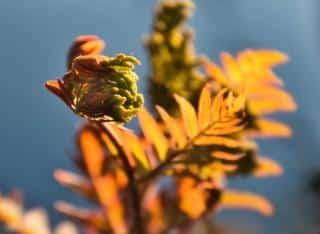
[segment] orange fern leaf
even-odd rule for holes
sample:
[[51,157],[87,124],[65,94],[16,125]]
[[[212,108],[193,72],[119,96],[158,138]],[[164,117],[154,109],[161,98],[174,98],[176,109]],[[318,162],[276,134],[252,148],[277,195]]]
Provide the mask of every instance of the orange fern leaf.
[[133,132],[127,131],[123,131],[123,133],[124,141],[127,142],[126,147],[128,147],[130,151],[131,151],[133,155],[140,163],[144,169],[150,169],[150,165],[149,161],[142,144],[140,140]]
[[[210,94],[210,90],[209,86],[204,86],[199,103],[198,114],[198,118],[195,110],[191,104],[187,100],[182,97],[175,95],[177,101],[181,112],[184,125],[184,129],[188,136],[190,141],[195,142],[200,145],[209,144],[213,144],[216,140],[220,143],[224,138],[219,136],[231,134],[242,130],[244,126],[243,115],[238,114],[243,111],[244,103],[244,99],[242,96],[236,97],[230,92],[225,89],[219,92],[213,102]],[[160,116],[169,115],[162,109]],[[225,142],[235,142],[236,140],[229,139]],[[172,124],[166,126],[168,129],[172,127]],[[178,137],[183,137],[180,133]]]
[[218,83],[218,87],[225,87],[237,92],[245,89],[246,97],[246,108],[248,112],[249,122],[246,129],[249,133],[255,131],[255,135],[264,136],[278,136],[277,131],[280,136],[290,136],[290,129],[286,128],[281,124],[272,126],[272,132],[268,132],[264,122],[259,122],[260,115],[269,114],[276,112],[288,112],[295,111],[297,106],[292,96],[281,88],[282,82],[271,70],[276,66],[282,64],[288,61],[287,55],[274,50],[254,50],[248,49],[241,52],[235,57],[228,53],[221,53],[222,68],[215,64],[209,61],[205,62],[204,67],[209,77]]
[[199,130],[198,122],[196,113],[194,108],[190,102],[189,102],[184,98],[180,96],[176,95],[174,95],[175,98],[179,106],[181,113],[185,129],[187,135],[190,139],[194,137],[198,134]]
[[92,177],[100,176],[102,170],[104,158],[105,157],[104,155],[103,146],[98,138],[97,134],[94,132],[92,128],[84,128],[79,134],[79,147],[86,165],[89,175]]
[[94,185],[96,189],[98,198],[99,198],[100,202],[103,206],[106,215],[109,221],[111,226],[115,233],[127,233],[127,226],[125,222],[124,209],[123,205],[120,200],[119,195],[119,190],[118,185],[114,176],[110,174],[108,174],[101,177],[94,179]]
[[273,213],[273,208],[271,203],[263,197],[262,196],[246,192],[237,191],[233,190],[225,190],[222,194],[222,196],[219,205],[221,209],[230,209],[228,208],[235,209],[245,209],[254,210],[266,216],[271,216]]
[[212,99],[211,94],[212,92],[210,87],[208,83],[202,90],[200,96],[198,106],[198,123],[200,128],[204,128],[205,127],[210,123],[211,117],[211,111],[210,111],[212,103]]
[[206,203],[207,195],[205,191],[199,187],[195,180],[190,177],[185,177],[180,180],[178,187],[179,204],[179,208],[191,218],[194,219],[199,218],[207,209]]
[[274,137],[288,137],[292,135],[292,132],[290,128],[285,124],[274,120],[266,119],[259,119],[255,121],[255,125],[256,124],[258,130],[253,129],[249,131],[248,130],[248,135],[251,136],[257,137],[261,136]]
[[156,106],[157,111],[167,127],[168,131],[169,131],[172,138],[177,145],[178,148],[182,148],[186,143],[186,137],[183,131],[180,127],[176,120],[169,115],[162,107],[158,106]]
[[182,131],[178,121],[171,117],[165,110],[158,106],[157,109],[171,138],[177,143],[179,149],[195,146],[215,146],[231,148],[241,148],[244,143],[240,141],[227,136],[238,132],[243,129],[245,124],[243,112],[244,103],[244,99],[242,95],[235,97],[231,92],[226,89],[223,90],[218,93],[215,98],[211,98],[211,89],[210,85],[206,85],[203,89],[200,96],[197,113],[193,106],[187,100],[182,97],[175,95],[182,117],[183,127]]
[[158,154],[160,160],[164,160],[165,159],[168,148],[168,143],[160,127],[156,121],[148,111],[144,108],[138,113],[138,118],[141,129],[146,139],[153,144]]
[[91,183],[86,179],[79,175],[63,170],[59,169],[54,172],[54,177],[57,182],[65,187],[66,187],[73,191],[89,199],[96,200],[96,195],[94,191],[94,189]]
[[257,166],[253,171],[253,175],[257,177],[276,176],[280,176],[283,172],[283,168],[275,161],[269,158],[263,157],[259,157],[257,162]]

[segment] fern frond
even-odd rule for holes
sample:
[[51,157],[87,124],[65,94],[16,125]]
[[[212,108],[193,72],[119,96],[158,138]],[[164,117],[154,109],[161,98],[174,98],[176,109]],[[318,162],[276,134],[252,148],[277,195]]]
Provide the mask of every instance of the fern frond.
[[168,144],[163,132],[158,124],[151,114],[152,113],[148,112],[144,107],[138,114],[138,118],[141,129],[147,141],[148,140],[154,146],[156,150],[160,160],[164,160],[166,157],[167,152],[168,148]]
[[181,96],[175,95],[175,98],[178,104],[182,118],[183,128],[182,130],[175,120],[163,109],[159,107],[157,109],[169,133],[171,138],[175,140],[180,145],[180,149],[186,148],[198,145],[200,146],[209,145],[224,145],[228,147],[240,147],[242,143],[227,136],[242,131],[245,125],[244,116],[244,97],[242,96],[235,97],[232,92],[225,89],[218,93],[215,98],[211,98],[211,89],[209,85],[206,85],[203,89],[201,93],[197,112],[190,102]]
[[256,211],[266,216],[271,216],[273,213],[273,207],[270,201],[259,195],[254,194],[246,192],[239,191],[233,190],[225,190],[222,194],[219,206],[220,206],[221,209],[227,209],[231,208],[232,209],[247,209]]
[[277,112],[288,112],[295,111],[297,106],[291,95],[282,88],[283,83],[272,71],[273,68],[288,61],[288,57],[283,53],[273,50],[252,50],[248,49],[241,52],[235,57],[228,53],[221,53],[222,68],[212,62],[205,62],[204,67],[208,75],[218,87],[232,89],[235,93],[245,89],[246,95],[246,108],[248,115],[247,119],[248,123],[245,129],[245,133],[255,133],[254,135],[269,137],[285,137],[290,136],[290,129],[281,123],[272,125],[272,132],[267,130],[265,122],[261,121],[260,116]]

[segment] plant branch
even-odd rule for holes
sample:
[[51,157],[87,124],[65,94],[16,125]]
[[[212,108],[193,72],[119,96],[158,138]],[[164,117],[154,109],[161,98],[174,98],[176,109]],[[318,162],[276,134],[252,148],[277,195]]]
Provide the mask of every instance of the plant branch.
[[145,234],[145,233],[142,216],[140,197],[137,183],[135,178],[133,169],[130,164],[127,156],[127,152],[124,149],[122,144],[118,138],[110,128],[109,124],[104,124],[100,122],[94,122],[112,141],[116,146],[119,152],[119,156],[123,164],[125,172],[128,178],[129,184],[129,188],[131,195],[133,205],[135,222],[134,223],[134,229],[132,233],[139,234]]
[[145,176],[139,179],[138,178],[138,182],[145,182],[157,176],[161,171],[165,169],[165,167],[169,165],[177,156],[185,152],[187,150],[175,150],[177,151],[172,151],[172,153],[167,157],[165,161],[164,161],[160,164],[148,174]]

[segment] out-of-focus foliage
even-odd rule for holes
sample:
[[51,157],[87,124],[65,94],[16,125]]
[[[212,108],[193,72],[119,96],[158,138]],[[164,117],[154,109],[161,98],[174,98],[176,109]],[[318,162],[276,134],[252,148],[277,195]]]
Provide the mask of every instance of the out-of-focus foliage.
[[8,196],[0,195],[0,222],[4,223],[6,228],[10,231],[19,234],[76,234],[78,233],[77,229],[73,223],[67,222],[63,222],[58,225],[52,232],[50,229],[47,214],[42,208],[34,208],[29,210],[25,210],[23,206],[22,198],[20,192],[14,191]]
[[[247,97],[246,101],[247,123],[246,127],[242,133],[238,137],[242,138],[247,137],[288,137],[292,134],[290,128],[286,125],[277,121],[265,118],[264,115],[271,114],[281,111],[295,111],[296,105],[292,97],[285,91],[281,87],[284,83],[273,73],[272,68],[280,64],[285,63],[288,59],[286,55],[277,51],[271,50],[250,50],[248,49],[238,54],[236,58],[227,53],[221,53],[222,68],[212,62],[207,60],[204,64],[205,69],[209,77],[216,86],[217,91],[221,88],[228,88],[236,92],[245,92]],[[246,156],[239,161],[238,173],[252,173],[258,176],[275,175],[279,175],[282,171],[281,167],[272,160],[258,156],[257,148],[252,148],[246,152]]]
[[288,112],[296,110],[296,105],[291,95],[282,89],[283,83],[272,71],[273,68],[288,61],[288,57],[282,53],[272,50],[248,50],[250,49],[241,52],[235,57],[228,53],[221,53],[222,68],[212,62],[208,61],[204,64],[207,74],[213,81],[217,85],[217,89],[224,88],[229,88],[235,92],[244,91],[247,97],[246,107],[248,115],[248,122],[245,133],[251,136],[272,137],[287,137],[291,135],[290,128],[284,124],[271,120],[263,118],[264,115],[271,114],[278,112]]
[[190,0],[182,1],[170,1],[161,1],[155,13],[153,24],[152,33],[145,39],[145,43],[150,59],[150,78],[149,89],[151,97],[153,103],[161,105],[171,113],[175,111],[174,99],[172,97],[173,93],[180,95],[196,103],[199,92],[204,83],[204,75],[198,69],[200,62],[200,57],[196,55],[193,43],[193,35],[192,30],[184,25],[185,21],[191,16],[194,6]]

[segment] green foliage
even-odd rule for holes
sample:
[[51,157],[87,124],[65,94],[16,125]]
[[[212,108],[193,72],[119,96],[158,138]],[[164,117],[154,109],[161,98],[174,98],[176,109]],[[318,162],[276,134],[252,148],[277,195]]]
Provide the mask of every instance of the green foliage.
[[161,105],[171,113],[175,111],[175,106],[172,94],[174,93],[182,96],[195,103],[202,87],[204,83],[204,75],[197,70],[197,68],[201,62],[199,56],[194,53],[193,35],[190,29],[185,27],[184,22],[190,17],[194,7],[191,1],[161,1],[156,11],[153,26],[153,30],[151,34],[145,41],[145,45],[149,54],[150,62],[150,78],[149,89],[153,104]]

